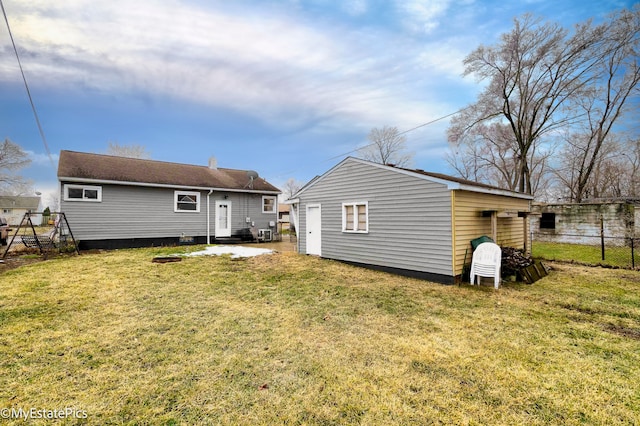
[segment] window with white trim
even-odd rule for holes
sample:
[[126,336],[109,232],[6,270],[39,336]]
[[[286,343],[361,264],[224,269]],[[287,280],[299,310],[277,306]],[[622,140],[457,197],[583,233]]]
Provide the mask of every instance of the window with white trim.
[[262,213],[275,213],[276,211],[276,199],[278,199],[274,196],[263,196],[262,199]]
[[174,212],[200,212],[200,192],[180,191],[174,191]]
[[77,185],[71,184],[64,184],[64,201],[75,201],[98,202],[102,202],[102,187],[100,186]]
[[359,202],[355,203],[342,203],[342,232],[361,233],[368,233],[368,202]]

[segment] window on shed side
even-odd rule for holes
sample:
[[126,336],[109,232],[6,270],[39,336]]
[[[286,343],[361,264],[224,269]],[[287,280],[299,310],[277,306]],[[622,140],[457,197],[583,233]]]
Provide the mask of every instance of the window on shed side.
[[555,213],[542,213],[540,220],[540,229],[549,229],[554,230],[555,228]]
[[357,203],[343,203],[342,219],[343,225],[342,230],[343,232],[366,233],[368,232],[368,202],[359,202]]
[[174,210],[176,212],[200,212],[200,193],[196,192],[175,191],[174,196],[175,203]]

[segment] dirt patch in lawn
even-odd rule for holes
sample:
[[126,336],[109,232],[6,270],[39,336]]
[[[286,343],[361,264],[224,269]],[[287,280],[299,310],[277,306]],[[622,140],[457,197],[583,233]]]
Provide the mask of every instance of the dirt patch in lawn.
[[624,327],[625,326],[609,325],[604,328],[608,331],[619,335],[625,337],[630,338],[636,340],[640,340],[640,329]]
[[0,274],[6,271],[30,264],[43,261],[44,259],[40,257],[35,258],[14,257],[16,258],[8,257],[7,258],[0,260]]
[[[14,269],[24,266],[49,260],[73,256],[77,255],[74,253],[66,253],[60,254],[56,252],[50,253],[46,256],[40,255],[36,249],[33,249],[29,252],[22,251],[20,256],[8,256],[4,259],[0,259],[0,275],[5,272]],[[104,252],[100,250],[89,250],[81,252],[84,254],[97,253]]]

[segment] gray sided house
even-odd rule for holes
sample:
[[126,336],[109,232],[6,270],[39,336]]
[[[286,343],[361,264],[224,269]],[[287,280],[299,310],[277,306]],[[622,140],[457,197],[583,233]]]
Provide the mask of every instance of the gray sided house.
[[490,236],[500,245],[525,249],[529,247],[527,217],[532,197],[490,186],[440,174],[379,164],[348,157],[321,176],[311,181],[288,201],[292,206],[292,222],[298,231],[298,248],[299,252],[445,283],[452,283],[461,278],[464,265],[472,262],[470,241],[484,235]]
[[275,229],[277,222],[277,197],[279,190],[252,171],[218,168],[212,160],[209,167],[68,151],[60,152],[58,171],[60,186],[61,211],[65,213],[75,237],[82,249],[134,247],[176,244],[182,242],[202,243],[251,239],[258,229]]

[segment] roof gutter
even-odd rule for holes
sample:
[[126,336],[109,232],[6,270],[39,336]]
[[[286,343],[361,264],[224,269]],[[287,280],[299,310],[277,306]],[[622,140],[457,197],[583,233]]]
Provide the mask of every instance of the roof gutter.
[[530,200],[534,200],[534,196],[527,194],[515,192],[509,190],[505,190],[490,188],[485,188],[481,187],[462,184],[458,184],[458,188],[449,188],[454,189],[464,190],[472,192],[483,193],[487,194],[500,195]]

